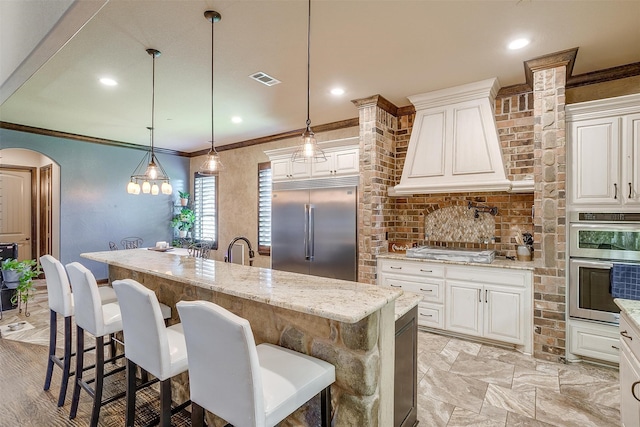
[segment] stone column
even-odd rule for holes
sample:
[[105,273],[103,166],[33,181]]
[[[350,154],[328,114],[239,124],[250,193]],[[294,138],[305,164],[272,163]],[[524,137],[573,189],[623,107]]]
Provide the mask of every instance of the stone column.
[[534,167],[536,179],[534,194],[535,217],[534,222],[534,240],[540,243],[540,251],[534,252],[540,266],[535,269],[534,284],[534,357],[542,359],[563,362],[566,348],[566,305],[565,301],[566,239],[566,202],[565,191],[566,177],[565,122],[565,93],[567,65],[555,63],[544,68],[533,70],[534,106]]
[[358,192],[358,249],[359,253],[358,276],[358,282],[376,284],[376,255],[388,252],[388,241],[387,237],[392,223],[392,202],[387,193],[388,187],[394,185],[395,157],[395,131],[397,127],[397,107],[379,95],[352,101],[359,108],[360,144],[360,176]]

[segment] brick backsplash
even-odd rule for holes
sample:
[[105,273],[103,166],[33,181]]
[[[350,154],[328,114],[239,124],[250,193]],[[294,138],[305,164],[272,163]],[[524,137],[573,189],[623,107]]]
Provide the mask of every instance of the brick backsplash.
[[[416,195],[409,197],[392,198],[395,216],[389,234],[389,242],[403,242],[452,247],[496,249],[498,255],[515,256],[515,235],[524,232],[533,233],[532,209],[534,202],[533,193],[481,192],[471,193],[451,193]],[[495,102],[496,122],[508,179],[515,180],[532,179],[534,171],[534,143],[533,91],[497,98]],[[467,206],[470,201],[473,205],[498,207],[498,213],[495,218],[494,244],[490,238],[488,244],[476,240],[470,241],[432,240],[424,236],[425,216],[438,209],[455,206]],[[411,114],[398,117],[398,130],[396,134],[396,166],[393,172],[396,185],[400,181],[415,115]]]

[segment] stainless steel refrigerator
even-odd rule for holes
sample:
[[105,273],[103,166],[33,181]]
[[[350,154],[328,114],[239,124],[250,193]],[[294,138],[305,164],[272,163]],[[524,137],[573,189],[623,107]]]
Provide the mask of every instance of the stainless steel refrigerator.
[[273,183],[271,223],[272,227],[271,255],[272,269],[353,281],[357,281],[357,177]]

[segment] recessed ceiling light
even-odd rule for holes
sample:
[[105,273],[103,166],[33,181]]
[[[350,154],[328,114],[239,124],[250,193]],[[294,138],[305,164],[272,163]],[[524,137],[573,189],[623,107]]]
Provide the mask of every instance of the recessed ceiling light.
[[100,83],[101,83],[106,86],[114,86],[118,85],[118,82],[116,80],[109,78],[101,78],[99,79]]
[[531,42],[527,39],[523,38],[519,38],[519,39],[514,40],[508,44],[508,48],[511,50],[515,50],[520,49],[528,45]]
[[331,94],[338,96],[343,95],[345,92],[345,90],[341,88],[334,88],[330,90]]
[[237,116],[233,116],[231,119],[232,122],[235,123],[241,123],[243,121],[241,117]]

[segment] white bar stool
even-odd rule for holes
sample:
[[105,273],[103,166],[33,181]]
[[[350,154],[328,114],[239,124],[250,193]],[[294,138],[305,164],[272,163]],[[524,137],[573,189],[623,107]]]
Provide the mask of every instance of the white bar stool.
[[[65,400],[69,377],[76,373],[70,370],[72,357],[78,352],[72,354],[72,317],[74,313],[74,306],[72,294],[67,274],[62,264],[51,255],[43,255],[40,259],[40,263],[44,271],[46,280],[50,313],[50,326],[49,351],[44,390],[49,390],[52,378],[54,364],[62,369],[62,376],[57,406],[63,406]],[[62,357],[56,356],[57,334],[57,317],[59,313],[64,319],[64,352]],[[101,304],[109,303],[117,301],[117,297],[112,287],[108,286],[103,286],[98,288]],[[83,351],[93,350],[92,348],[83,349]]]
[[[186,346],[181,324],[165,327],[160,305],[154,292],[132,279],[114,280],[113,286],[117,294],[121,310],[124,330],[127,383],[126,426],[134,426],[135,414],[136,370],[138,366],[158,379],[147,383],[140,384],[139,389],[160,380],[160,409],[159,426],[164,427],[171,427],[171,377],[187,371],[188,366]],[[192,402],[188,401],[174,408],[173,413],[180,411]]]
[[325,361],[271,344],[261,344],[256,346],[249,322],[213,303],[205,301],[179,301],[177,308],[183,324],[189,361],[190,394],[192,403],[192,426],[203,426],[205,408],[237,427],[273,427],[317,394],[321,394],[321,418],[323,427],[329,427],[331,423],[331,409],[330,386],[335,380],[335,367]]
[[[77,329],[77,348],[84,348],[84,331],[94,336],[96,341],[96,351],[95,378],[84,381],[82,377],[84,362],[84,353],[78,353],[76,360],[76,379],[70,413],[70,420],[76,417],[81,388],[88,392],[90,396],[94,399],[90,424],[93,427],[97,427],[101,406],[124,396],[123,392],[102,401],[104,377],[125,370],[124,366],[116,368],[105,374],[104,369],[105,362],[113,362],[117,359],[124,357],[124,355],[116,355],[112,352],[109,359],[105,361],[104,352],[104,336],[111,336],[117,332],[122,331],[122,322],[120,310],[118,303],[101,304],[98,285],[93,274],[80,263],[74,262],[66,265],[66,269],[74,289],[73,295],[75,308],[75,318]],[[88,384],[95,382],[94,389]],[[112,346],[112,351],[116,348]]]

